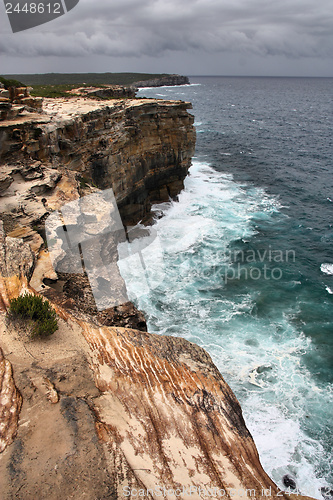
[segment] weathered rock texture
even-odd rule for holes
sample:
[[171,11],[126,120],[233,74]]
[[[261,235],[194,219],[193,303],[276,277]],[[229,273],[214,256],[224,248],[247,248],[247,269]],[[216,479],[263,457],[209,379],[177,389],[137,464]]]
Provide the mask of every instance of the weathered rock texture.
[[13,104],[20,104],[24,105],[26,110],[30,111],[34,111],[41,112],[42,108],[43,99],[41,98],[31,96],[30,93],[31,87],[10,87],[9,89],[10,99]]
[[[103,188],[112,187],[125,222],[136,222],[148,213],[152,201],[166,200],[180,191],[191,161],[195,140],[192,115],[187,112],[188,104],[181,102],[168,102],[149,100],[114,100],[103,102],[80,98],[46,100],[43,114],[24,113],[19,119],[0,123],[0,211],[6,234],[14,238],[23,238],[32,248],[38,260],[31,283],[33,287],[55,301],[94,316],[99,324],[129,327],[146,330],[146,325],[142,314],[130,303],[98,314],[90,288],[83,276],[58,276],[52,268],[47,252],[43,249],[45,237],[44,223],[49,214],[83,194],[88,194],[95,190],[87,185],[93,183]],[[49,288],[60,278],[53,290]]]
[[150,99],[99,101],[81,98],[45,100],[44,115],[27,115],[13,121],[0,122],[0,163],[25,163],[40,160],[46,165],[60,170],[64,168],[80,173],[84,181],[92,182],[99,188],[113,188],[121,214],[126,222],[137,221],[148,213],[152,202],[165,201],[170,197],[175,197],[183,187],[183,181],[190,165],[195,145],[195,131],[193,125],[193,117],[187,111],[191,104],[178,101],[158,101]]
[[16,387],[14,382],[11,364],[4,358],[0,347],[0,454],[4,451],[6,447],[12,443],[17,431],[19,414],[22,403],[22,399]]
[[122,99],[135,98],[136,94],[136,89],[131,87],[126,87],[118,85],[104,85],[100,87],[83,87],[75,89],[69,92],[72,94],[85,96],[90,97],[97,97],[103,99]]
[[253,440],[245,426],[239,404],[208,356],[202,349],[182,339],[155,335],[117,328],[93,330],[83,324],[83,332],[91,348],[97,387],[101,392],[101,396],[95,400],[95,406],[100,423],[98,429],[100,437],[106,445],[116,443],[122,451],[129,465],[146,489],[153,489],[158,485],[173,489],[182,488],[217,488],[225,490],[227,499],[231,489],[255,489],[259,492],[263,488],[275,487],[261,468]]
[[[205,488],[216,488],[224,498],[263,497],[262,489],[271,492],[270,498],[294,498],[281,492],[262,469],[255,445],[245,425],[239,403],[204,350],[184,339],[160,336],[124,328],[95,326],[77,312],[71,313],[55,305],[59,318],[59,328],[50,339],[33,341],[0,313],[0,346],[7,361],[0,355],[1,408],[0,415],[1,443],[5,451],[0,454],[0,489],[3,500],[17,498],[26,500],[45,499],[137,499],[140,489],[147,498],[155,498],[153,491],[178,490],[178,498],[206,498]],[[20,239],[13,247],[11,238],[2,236],[0,247],[0,270],[5,287],[0,290],[4,310],[9,297],[28,291],[34,293],[27,284],[32,271],[33,259]],[[174,493],[165,493],[164,498],[175,498]],[[17,425],[21,401],[19,392],[24,400]],[[9,362],[13,366],[15,387]]]
[[[78,198],[81,192],[90,192],[94,189],[78,182],[77,172],[94,179],[102,187],[112,186],[125,216],[135,218],[148,211],[150,201],[163,199],[181,188],[194,146],[193,118],[187,114],[185,102],[165,103],[149,100],[100,103],[78,99],[67,101],[48,101],[46,115],[25,115],[15,122],[0,124],[2,151],[0,211],[5,233],[0,225],[0,451],[0,484],[1,500],[112,499],[138,498],[140,489],[149,498],[155,497],[151,490],[177,489],[179,498],[207,498],[204,488],[217,488],[225,498],[244,498],[247,489],[253,491],[246,496],[263,498],[262,490],[271,491],[271,498],[293,499],[293,495],[277,494],[278,489],[262,469],[255,445],[244,423],[239,403],[204,350],[182,339],[152,335],[146,332],[144,319],[130,303],[97,314],[91,303],[91,294],[84,275],[58,276],[52,268],[43,240],[44,222],[49,213]],[[22,325],[6,318],[9,301],[20,294],[40,292],[49,297],[59,317],[59,329],[48,339],[31,340]],[[176,496],[169,492],[161,495],[170,499]]]
[[41,112],[43,99],[30,96],[30,87],[9,87],[8,90],[0,87],[0,121],[7,120],[15,119],[19,115],[25,111]]
[[3,231],[3,222],[0,220],[0,291],[1,295],[0,302],[0,309],[5,310],[9,305],[10,300],[16,297],[22,289],[22,287],[27,288],[28,284],[33,272],[35,261],[35,255],[28,244],[24,243],[22,239],[8,237],[6,238]]
[[[8,302],[17,292],[16,284],[17,280],[16,276],[23,275],[17,267],[18,263],[30,269],[29,279],[32,287],[57,304],[71,309],[80,311],[92,316],[97,324],[103,325],[128,327],[146,331],[147,327],[143,314],[130,302],[98,312],[95,303],[90,284],[85,274],[61,273],[56,273],[52,266],[49,254],[44,243],[45,235],[44,222],[51,212],[58,209],[66,203],[79,199],[80,184],[75,178],[75,172],[65,172],[61,175],[57,170],[47,168],[39,162],[34,162],[30,164],[17,166],[2,165],[3,178],[7,180],[0,197],[0,212],[2,220],[0,224],[0,241],[3,245],[0,249],[0,253],[9,257],[8,263],[9,269],[1,269],[0,285]],[[2,230],[3,225],[6,233],[9,237],[5,239]],[[86,194],[92,190],[85,188]]]

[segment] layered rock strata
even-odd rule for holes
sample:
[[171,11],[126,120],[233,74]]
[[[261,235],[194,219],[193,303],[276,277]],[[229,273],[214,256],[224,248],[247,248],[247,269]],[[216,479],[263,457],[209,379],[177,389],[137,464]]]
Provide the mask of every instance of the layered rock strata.
[[172,86],[185,85],[190,83],[189,78],[185,76],[175,74],[173,75],[167,75],[163,77],[152,79],[135,82],[132,86],[139,87],[153,87],[168,86]]
[[4,87],[1,83],[0,92],[0,121],[17,118],[16,117],[21,114],[25,111],[40,112],[42,111],[42,106],[43,98],[37,98],[30,96],[30,87],[9,87],[8,89],[4,89]]
[[[160,336],[129,329],[110,327],[96,327],[78,313],[74,315],[56,305],[59,321],[59,330],[50,339],[32,341],[14,324],[5,319],[4,312],[0,317],[0,344],[4,354],[0,359],[0,376],[7,381],[1,385],[6,394],[0,417],[1,437],[6,449],[0,456],[0,486],[3,499],[21,498],[26,500],[39,499],[115,499],[162,496],[166,498],[205,498],[212,492],[224,498],[295,498],[280,491],[262,469],[255,445],[245,425],[239,403],[204,350],[184,339]],[[13,248],[11,238],[2,236],[0,252],[2,281],[1,294],[3,304],[8,304],[8,298],[26,291],[31,270],[28,245],[19,240]],[[26,256],[22,263],[18,255],[19,249]],[[9,363],[14,367],[15,388]],[[19,392],[24,400],[18,421],[21,403]]]
[[[45,115],[30,114],[1,125],[2,151],[0,212],[4,228],[0,225],[0,489],[2,500],[75,499],[88,498],[92,500],[136,498],[205,498],[213,492],[223,498],[303,498],[281,493],[263,470],[252,438],[245,425],[239,403],[204,350],[183,339],[147,334],[144,319],[130,303],[99,313],[95,310],[85,275],[57,275],[50,263],[43,232],[45,220],[49,214],[81,196],[95,191],[83,177],[95,178],[101,187],[112,186],[125,215],[136,219],[147,210],[151,201],[167,198],[181,188],[194,146],[193,118],[188,115],[186,103],[163,103],[147,100],[102,104],[82,99],[47,102]],[[24,324],[11,321],[6,315],[11,299],[23,293],[40,293],[49,298],[58,315],[59,329],[48,339],[30,340]]]
[[126,222],[137,221],[149,213],[151,203],[158,201],[165,201],[179,193],[183,186],[183,181],[190,165],[195,145],[195,131],[193,125],[193,117],[187,111],[191,104],[178,101],[159,101],[148,99],[97,101],[81,98],[45,100],[43,115],[28,114],[12,121],[4,121],[0,123],[1,163],[25,163],[40,160],[44,164],[59,170],[65,168],[79,173],[83,181],[93,183],[98,187],[103,189],[112,187],[123,218]]
[[[76,274],[70,268],[67,273],[55,272],[48,251],[45,247],[47,243],[45,235],[45,221],[52,212],[61,208],[64,204],[72,202],[80,197],[80,183],[76,180],[74,172],[64,172],[60,174],[57,170],[42,166],[41,162],[36,162],[24,167],[3,166],[2,178],[3,182],[0,200],[1,228],[3,224],[7,237],[4,252],[11,251],[13,265],[18,262],[19,254],[13,254],[13,249],[21,237],[29,246],[20,248],[21,256],[26,255],[25,262],[31,266],[37,263],[29,277],[31,286],[58,305],[64,305],[69,309],[81,311],[93,318],[96,323],[102,325],[130,327],[146,331],[147,327],[143,314],[135,308],[133,304],[129,302],[99,312],[96,307],[94,297],[86,274]],[[85,195],[97,190],[85,187]],[[9,271],[3,269],[3,276],[11,275]],[[20,274],[11,271],[12,275]]]
[[96,97],[102,99],[126,99],[130,98],[132,99],[136,97],[136,89],[131,87],[126,87],[118,85],[104,85],[100,87],[95,86],[91,87],[84,87],[73,89],[70,93],[74,95],[81,95],[93,98]]
[[180,191],[190,163],[194,148],[195,138],[192,115],[187,112],[188,104],[181,102],[166,102],[150,100],[111,100],[104,103],[85,98],[46,100],[43,114],[24,113],[19,118],[2,122],[0,126],[0,212],[6,232],[11,237],[22,238],[32,246],[38,260],[31,286],[60,304],[64,303],[94,316],[99,324],[124,326],[146,330],[144,316],[129,303],[98,314],[89,284],[84,276],[66,275],[57,275],[52,268],[48,255],[42,248],[46,245],[44,223],[49,214],[66,204],[96,190],[91,184],[102,188],[112,187],[125,222],[133,223],[148,214],[152,202],[166,200]]

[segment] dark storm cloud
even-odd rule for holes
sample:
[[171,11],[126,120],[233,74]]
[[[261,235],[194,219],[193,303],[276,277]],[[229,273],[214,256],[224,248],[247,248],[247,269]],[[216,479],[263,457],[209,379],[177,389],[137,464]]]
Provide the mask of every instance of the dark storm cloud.
[[116,57],[161,56],[180,51],[193,53],[197,51],[210,53],[233,52],[262,56],[269,55],[285,56],[289,58],[312,57],[322,58],[330,57],[333,51],[333,11],[330,0],[281,0],[277,1],[265,0],[126,0],[119,1],[105,0],[81,0],[77,7],[66,15],[42,27],[13,35],[9,30],[0,37],[0,53],[12,56],[36,57],[41,56],[73,57],[103,55]]

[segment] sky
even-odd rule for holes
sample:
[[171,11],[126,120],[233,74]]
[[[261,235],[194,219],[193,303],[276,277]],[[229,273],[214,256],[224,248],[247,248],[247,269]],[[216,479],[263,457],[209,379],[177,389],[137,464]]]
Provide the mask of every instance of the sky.
[[186,75],[303,76],[333,76],[333,4],[331,0],[81,0],[70,12],[44,25],[17,33],[12,33],[4,3],[0,1],[0,74],[61,72],[125,72],[174,73]]

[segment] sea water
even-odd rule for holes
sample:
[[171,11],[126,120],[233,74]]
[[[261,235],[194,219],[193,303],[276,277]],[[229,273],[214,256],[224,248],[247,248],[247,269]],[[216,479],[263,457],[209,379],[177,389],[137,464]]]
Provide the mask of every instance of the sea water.
[[[196,155],[179,199],[155,207],[158,217],[154,226],[163,254],[163,265],[159,252],[151,252],[148,264],[150,276],[156,275],[155,283],[146,294],[138,293],[147,268],[134,276],[130,266],[120,266],[131,297],[145,314],[150,332],[183,337],[205,348],[240,401],[246,423],[255,440],[263,467],[281,488],[284,474],[293,475],[300,493],[322,499],[321,488],[333,488],[332,466],[333,360],[333,144],[332,139],[333,79],[309,78],[263,78],[191,77],[192,85],[141,90],[139,96],[192,101],[197,133]],[[157,279],[163,269],[163,279]]]

